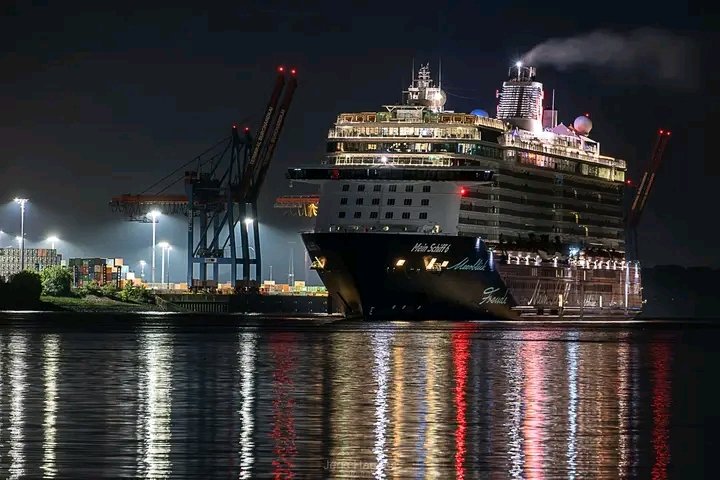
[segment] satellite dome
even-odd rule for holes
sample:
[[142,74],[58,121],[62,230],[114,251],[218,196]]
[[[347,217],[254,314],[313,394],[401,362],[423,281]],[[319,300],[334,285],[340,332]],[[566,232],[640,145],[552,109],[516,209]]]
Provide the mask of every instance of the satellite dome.
[[479,117],[488,118],[489,116],[488,112],[484,111],[486,110],[479,109],[475,109],[470,112],[471,114]]
[[576,118],[573,123],[573,127],[578,134],[584,135],[588,135],[592,128],[592,122],[588,116],[582,115]]

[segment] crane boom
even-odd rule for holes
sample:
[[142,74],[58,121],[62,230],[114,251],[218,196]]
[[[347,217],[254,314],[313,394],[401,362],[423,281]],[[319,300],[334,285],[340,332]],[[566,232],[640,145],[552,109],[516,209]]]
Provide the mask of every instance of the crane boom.
[[627,217],[626,224],[627,241],[628,253],[631,253],[634,260],[638,260],[638,248],[637,227],[640,221],[646,203],[655,181],[655,177],[660,167],[665,149],[670,136],[671,132],[667,130],[660,129],[652,152],[650,161],[647,169],[644,173],[639,186],[633,199],[630,210]]
[[632,229],[636,228],[640,221],[644,208],[653,186],[656,175],[662,161],[662,157],[671,133],[669,130],[659,130],[648,168],[644,173],[640,184],[632,203],[627,222],[628,228]]
[[284,87],[285,81],[284,67],[280,67],[279,66],[275,84],[258,132],[257,137],[252,149],[248,163],[250,166],[255,164],[265,144],[265,137],[276,109],[282,91]]
[[288,88],[285,92],[281,103],[278,109],[278,113],[276,119],[266,150],[254,167],[254,171],[251,177],[252,184],[249,193],[249,200],[253,200],[257,198],[259,192],[268,170],[281,132],[283,128],[285,119],[297,87],[297,80],[295,76],[295,70],[292,70]]
[[278,107],[276,99],[273,111],[276,115],[271,115],[270,123],[265,128],[269,130],[269,134],[263,134],[267,140],[260,145],[259,135],[254,147],[255,149],[259,148],[259,152],[256,156],[254,161],[250,160],[243,173],[237,196],[238,200],[253,204],[257,199],[259,189],[262,184],[270,163],[291,102],[297,85],[296,72],[293,68],[290,72],[291,76],[289,83],[283,94],[282,100]]

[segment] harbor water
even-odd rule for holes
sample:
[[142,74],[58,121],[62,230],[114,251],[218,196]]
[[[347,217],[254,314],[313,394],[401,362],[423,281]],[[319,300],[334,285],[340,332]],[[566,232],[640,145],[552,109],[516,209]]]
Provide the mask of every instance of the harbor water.
[[0,313],[0,478],[376,478],[654,478],[702,478],[710,475],[720,421],[715,388],[720,360],[720,326],[686,322],[613,325],[468,322],[367,322],[287,319],[245,319],[239,316]]

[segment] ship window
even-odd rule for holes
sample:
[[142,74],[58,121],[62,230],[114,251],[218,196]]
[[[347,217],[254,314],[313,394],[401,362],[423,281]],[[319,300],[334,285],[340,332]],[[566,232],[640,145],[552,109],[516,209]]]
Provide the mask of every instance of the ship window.
[[341,210],[338,214],[338,218],[345,218],[346,214],[346,212],[342,211]]
[[346,205],[348,201],[348,198],[346,197],[342,197],[340,200],[340,204],[342,205]]
[[349,184],[345,184],[343,185],[342,186],[342,191],[345,192],[349,191],[350,186]]
[[387,205],[394,205],[395,203],[395,199],[391,198],[387,200]]
[[381,185],[377,184],[378,185],[374,185],[373,190],[373,191],[377,192],[381,191]]
[[422,219],[427,219],[428,216],[427,212],[422,212],[419,214],[419,218]]
[[355,213],[354,211],[354,218],[356,219],[361,218],[361,213],[360,211],[356,211]]
[[406,185],[405,190],[407,192],[413,192],[414,188],[414,186],[412,185]]
[[360,184],[359,186],[358,184],[357,190],[358,192],[362,192],[365,191],[365,186],[364,184]]
[[370,212],[370,218],[373,219],[377,218],[378,216],[378,212],[374,211],[372,212]]
[[391,212],[386,212],[385,214],[385,218],[388,219],[392,219],[393,217],[393,212],[389,211]]
[[371,203],[373,204],[371,205],[379,205],[380,203],[380,199],[378,198],[373,198]]
[[411,206],[412,204],[412,199],[407,198],[405,199],[404,200],[404,205],[407,206]]
[[356,199],[356,205],[363,205],[363,200],[365,200],[361,197]]
[[429,185],[424,185],[422,191],[425,193],[429,193],[431,190],[431,186]]
[[424,206],[428,206],[429,204],[429,199],[422,199],[421,201],[421,205]]
[[402,218],[405,219],[409,219],[410,217],[410,213],[408,212],[403,212],[402,214]]
[[397,190],[397,185],[389,185],[388,191],[392,192],[396,192]]
[[368,145],[367,143],[367,149],[370,150],[377,150],[377,144],[373,143],[369,143]]

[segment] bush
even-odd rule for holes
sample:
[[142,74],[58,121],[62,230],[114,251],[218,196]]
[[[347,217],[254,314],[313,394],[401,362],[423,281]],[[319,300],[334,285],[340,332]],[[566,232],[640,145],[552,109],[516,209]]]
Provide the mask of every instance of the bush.
[[42,282],[38,273],[30,271],[22,271],[12,276],[8,285],[3,286],[3,294],[6,306],[32,306],[38,303],[42,290]]
[[42,291],[44,295],[53,296],[70,296],[73,277],[71,272],[67,268],[60,266],[51,266],[42,270],[40,275],[42,284]]
[[122,290],[118,291],[118,298],[122,301],[127,302],[146,303],[150,303],[152,298],[152,294],[143,286],[136,286],[129,282],[127,282]]
[[118,292],[117,288],[114,284],[110,283],[106,283],[101,287],[100,288],[102,296],[104,296],[111,299],[116,297]]

